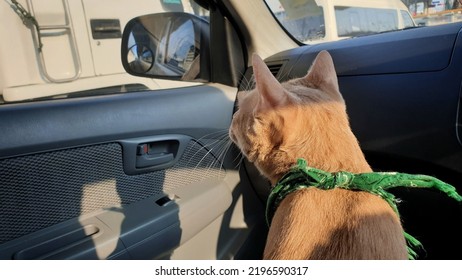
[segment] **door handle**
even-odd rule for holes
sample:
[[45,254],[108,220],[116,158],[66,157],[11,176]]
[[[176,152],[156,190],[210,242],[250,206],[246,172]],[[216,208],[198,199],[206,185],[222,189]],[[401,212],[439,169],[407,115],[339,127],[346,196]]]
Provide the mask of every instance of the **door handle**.
[[166,164],[174,160],[174,155],[173,153],[169,153],[163,154],[165,153],[161,153],[157,154],[151,154],[153,155],[147,154],[137,156],[136,164],[136,168],[154,167],[162,164]]
[[175,156],[178,150],[179,144],[177,140],[165,140],[161,141],[156,141],[140,144],[137,146],[136,157],[136,168],[140,168],[153,167],[166,164],[174,160]]
[[125,173],[129,175],[136,175],[166,169],[171,167],[176,164],[183,154],[186,148],[192,140],[191,136],[172,134],[167,135],[146,137],[127,139],[119,141],[122,146],[123,156],[123,165]]

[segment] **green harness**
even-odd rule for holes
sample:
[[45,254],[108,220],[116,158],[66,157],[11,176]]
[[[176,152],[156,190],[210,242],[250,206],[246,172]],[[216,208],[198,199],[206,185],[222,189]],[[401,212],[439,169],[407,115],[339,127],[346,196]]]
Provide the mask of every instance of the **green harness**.
[[[269,196],[266,208],[266,216],[267,224],[269,225],[278,206],[286,196],[295,191],[306,188],[315,187],[324,190],[339,188],[350,190],[354,190],[365,191],[381,197],[387,202],[399,217],[399,213],[397,207],[397,198],[386,190],[396,187],[435,188],[443,192],[458,202],[462,202],[462,196],[459,195],[454,187],[442,181],[430,176],[424,175],[414,175],[402,173],[390,172],[379,172],[355,174],[343,171],[331,173],[307,166],[307,162],[303,159],[298,159],[297,164],[285,175],[276,183]],[[408,257],[413,260],[417,256],[415,249],[423,246],[418,240],[404,231],[403,233],[407,243]]]

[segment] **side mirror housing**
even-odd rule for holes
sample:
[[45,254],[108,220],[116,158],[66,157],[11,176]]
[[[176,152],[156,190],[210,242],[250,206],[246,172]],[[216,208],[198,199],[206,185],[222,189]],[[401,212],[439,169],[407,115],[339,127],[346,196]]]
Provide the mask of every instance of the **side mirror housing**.
[[125,71],[132,75],[153,78],[189,81],[209,81],[210,74],[209,67],[209,43],[210,33],[208,21],[200,17],[190,14],[178,12],[170,12],[168,13],[152,14],[137,17],[129,21],[125,27],[122,38],[121,55],[122,63]]

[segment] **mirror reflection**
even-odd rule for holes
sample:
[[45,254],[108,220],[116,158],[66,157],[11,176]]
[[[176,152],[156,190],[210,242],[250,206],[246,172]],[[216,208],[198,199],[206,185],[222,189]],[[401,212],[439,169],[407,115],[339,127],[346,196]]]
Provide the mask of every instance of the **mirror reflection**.
[[124,66],[128,67],[127,71],[136,75],[177,77],[183,80],[193,80],[199,76],[200,68],[201,32],[207,24],[206,21],[193,15],[181,13],[165,13],[144,16],[133,19],[127,26],[124,32],[124,41],[126,53],[126,62]]
[[148,72],[151,68],[153,64],[154,60],[154,55],[152,51],[149,47],[140,44],[134,44],[130,49],[128,54],[127,59],[130,65],[130,66],[134,71],[144,73]]

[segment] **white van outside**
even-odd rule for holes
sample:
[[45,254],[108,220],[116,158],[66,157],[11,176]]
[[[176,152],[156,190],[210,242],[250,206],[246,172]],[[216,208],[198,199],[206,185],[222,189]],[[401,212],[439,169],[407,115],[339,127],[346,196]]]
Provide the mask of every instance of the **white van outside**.
[[413,27],[415,24],[406,6],[399,0],[266,0],[267,4],[281,23],[295,38],[301,42],[310,44],[343,39],[357,36],[361,36],[396,30]]
[[[12,102],[70,95],[81,95],[88,91],[103,93],[110,93],[149,89],[160,89],[191,85],[196,83],[142,78],[128,75],[121,64],[121,34],[126,24],[130,19],[144,14],[179,11],[199,15],[204,11],[192,0],[117,0],[117,6],[113,0],[5,0],[0,2],[0,103]],[[39,30],[30,22],[23,23],[21,16],[26,11],[38,24]]]

